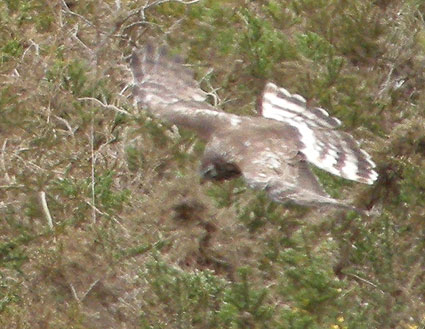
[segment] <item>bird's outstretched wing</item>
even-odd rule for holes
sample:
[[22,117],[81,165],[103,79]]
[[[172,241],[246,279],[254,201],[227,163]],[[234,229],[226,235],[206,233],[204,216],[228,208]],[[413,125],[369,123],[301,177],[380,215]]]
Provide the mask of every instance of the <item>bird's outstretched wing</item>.
[[174,124],[179,125],[196,130],[201,136],[207,139],[217,128],[229,125],[239,125],[240,119],[235,115],[225,113],[205,102],[207,94],[199,88],[199,84],[193,77],[192,71],[187,67],[183,65],[180,58],[169,56],[164,48],[160,48],[147,44],[143,49],[134,51],[130,60],[130,65],[134,79],[134,84],[133,93],[135,102],[145,108],[156,117]]
[[249,153],[245,154],[244,159],[238,165],[247,184],[252,188],[266,191],[272,200],[282,203],[289,202],[293,202],[300,205],[309,206],[329,206],[355,210],[355,208],[347,203],[332,198],[326,193],[309,168],[307,162],[301,158],[294,158],[292,162],[288,162],[288,160],[278,156],[273,150],[267,149],[259,149],[254,147]]
[[305,157],[307,161],[328,172],[344,178],[368,184],[372,184],[377,179],[378,175],[374,170],[375,164],[371,159],[370,155],[360,148],[358,143],[352,136],[347,133],[335,130],[341,124],[339,120],[330,116],[323,108],[308,108],[306,101],[302,96],[294,94],[290,94],[286,89],[277,87],[274,83],[267,83],[263,93],[261,102],[259,108],[259,114],[266,118],[277,120],[288,124],[296,128],[302,145],[300,151]]

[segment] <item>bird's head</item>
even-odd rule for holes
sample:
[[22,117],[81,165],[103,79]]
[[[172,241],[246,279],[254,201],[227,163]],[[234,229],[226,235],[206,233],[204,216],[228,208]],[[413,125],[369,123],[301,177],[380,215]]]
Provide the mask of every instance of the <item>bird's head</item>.
[[226,162],[220,159],[204,160],[206,161],[202,161],[201,168],[200,167],[201,183],[209,180],[216,181],[221,181],[234,178],[240,176],[241,172],[237,165],[233,163]]

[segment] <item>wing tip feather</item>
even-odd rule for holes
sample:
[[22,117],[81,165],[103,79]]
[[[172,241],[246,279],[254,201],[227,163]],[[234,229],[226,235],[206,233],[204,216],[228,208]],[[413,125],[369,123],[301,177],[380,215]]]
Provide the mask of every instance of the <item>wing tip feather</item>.
[[305,104],[307,103],[306,99],[302,96],[298,94],[293,94],[292,97],[293,98]]
[[[315,107],[311,108],[307,106],[307,102],[305,98],[298,94],[292,94],[286,89],[278,86],[272,82],[267,82],[262,93],[261,98],[258,103],[257,109],[261,109],[261,111],[257,110],[258,114],[270,119],[274,119],[280,121],[284,121],[288,119],[297,118],[310,124],[315,126],[333,129],[338,127],[342,124],[340,120],[329,115],[329,113],[324,109],[320,107]],[[267,103],[271,105],[269,111],[265,111],[264,103]]]

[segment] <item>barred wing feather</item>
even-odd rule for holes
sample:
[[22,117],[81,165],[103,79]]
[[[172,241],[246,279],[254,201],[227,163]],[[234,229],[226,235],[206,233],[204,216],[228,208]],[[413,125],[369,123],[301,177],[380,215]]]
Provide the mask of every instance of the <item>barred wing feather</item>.
[[303,96],[290,94],[286,89],[280,88],[272,83],[268,83],[263,93],[261,105],[259,111],[263,117],[284,122],[296,128],[299,134],[302,146],[299,151],[305,156],[306,160],[320,168],[331,173],[344,178],[368,184],[372,184],[376,180],[378,176],[374,169],[375,165],[371,159],[370,155],[360,148],[358,143],[352,136],[347,133],[338,131],[334,129],[339,127],[341,123],[338,119],[331,117],[323,108],[309,108]]
[[130,67],[132,71],[134,80],[133,94],[135,102],[147,110],[153,115],[172,124],[195,130],[203,139],[208,139],[216,129],[225,127],[238,125],[241,120],[235,115],[227,113],[205,102],[207,94],[200,88],[199,84],[193,77],[193,72],[187,67],[183,65],[180,58],[169,56],[164,48],[158,48],[148,43],[143,49],[134,51],[130,60]]

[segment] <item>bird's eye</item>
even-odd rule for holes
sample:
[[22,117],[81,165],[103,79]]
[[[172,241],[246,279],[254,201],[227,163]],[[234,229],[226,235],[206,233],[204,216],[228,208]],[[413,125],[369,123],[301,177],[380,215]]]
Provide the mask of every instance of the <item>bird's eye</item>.
[[208,177],[214,178],[217,177],[217,171],[215,167],[212,167],[208,170],[207,175],[208,173]]
[[206,178],[213,178],[217,176],[217,172],[215,167],[211,165],[210,164],[201,174],[202,176]]

